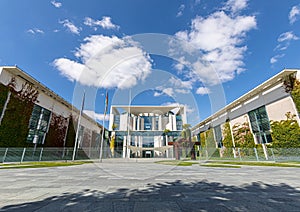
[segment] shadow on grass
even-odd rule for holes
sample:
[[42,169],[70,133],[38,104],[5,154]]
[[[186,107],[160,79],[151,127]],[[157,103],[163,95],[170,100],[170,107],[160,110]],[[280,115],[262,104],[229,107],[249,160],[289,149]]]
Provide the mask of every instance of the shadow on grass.
[[257,182],[238,187],[226,185],[214,182],[202,181],[191,183],[185,183],[181,181],[170,182],[154,184],[148,184],[143,190],[133,189],[125,189],[121,188],[116,191],[108,192],[102,192],[95,190],[84,190],[78,193],[63,193],[62,195],[49,197],[42,200],[13,205],[8,205],[2,208],[1,211],[299,211],[300,205],[300,191],[286,184],[280,184],[274,185]]

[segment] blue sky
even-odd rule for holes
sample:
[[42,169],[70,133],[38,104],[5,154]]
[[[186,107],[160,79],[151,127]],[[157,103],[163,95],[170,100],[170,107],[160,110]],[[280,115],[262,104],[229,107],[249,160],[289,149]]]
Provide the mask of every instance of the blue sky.
[[85,107],[86,112],[96,117],[100,122],[103,117],[105,89],[109,94],[109,104],[128,104],[131,96],[131,104],[140,105],[186,104],[188,109],[188,122],[193,125],[207,117],[214,111],[231,102],[285,68],[300,68],[300,0],[283,1],[279,0],[201,0],[179,1],[155,0],[151,1],[141,0],[87,0],[66,1],[36,0],[0,0],[0,27],[0,65],[16,65],[71,103],[80,108],[83,90],[87,92]]

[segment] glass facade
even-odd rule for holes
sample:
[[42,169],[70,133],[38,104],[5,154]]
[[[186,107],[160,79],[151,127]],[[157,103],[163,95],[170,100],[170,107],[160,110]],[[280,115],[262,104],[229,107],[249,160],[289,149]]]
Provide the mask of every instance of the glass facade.
[[181,130],[183,129],[182,125],[183,126],[182,120],[182,116],[180,115],[176,115],[176,128],[177,130]]
[[141,116],[141,119],[145,120],[144,121],[144,130],[152,130],[152,117],[148,116]]
[[37,105],[34,105],[32,113],[30,118],[29,125],[29,130],[27,138],[27,142],[32,143],[43,144],[45,136],[48,130],[48,127],[50,122],[51,112],[48,110]]
[[219,125],[215,127],[214,128],[214,132],[215,138],[218,148],[221,148],[223,146],[222,139],[222,133],[221,126]]
[[119,130],[120,126],[120,115],[115,115],[114,118],[114,124],[116,128],[113,130]]
[[267,143],[272,142],[272,140],[270,130],[270,124],[268,116],[264,105],[261,107],[251,111],[248,113],[250,120],[252,130],[255,136],[258,143]]

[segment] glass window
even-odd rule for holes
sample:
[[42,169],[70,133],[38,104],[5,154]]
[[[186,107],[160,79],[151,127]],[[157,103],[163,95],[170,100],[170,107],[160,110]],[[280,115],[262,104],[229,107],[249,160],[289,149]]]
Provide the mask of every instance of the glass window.
[[141,146],[146,147],[154,147],[154,137],[152,136],[143,136],[142,139],[143,145]]
[[48,128],[50,123],[51,111],[48,110],[37,105],[34,105],[33,109],[29,122],[29,130],[27,138],[27,142],[32,143],[34,143],[43,144],[45,136],[46,132],[47,134]]
[[255,135],[256,139],[258,143],[267,143],[272,142],[272,139],[270,135],[270,124],[268,116],[264,105],[261,107],[256,109],[248,113],[250,120],[252,130]]
[[182,130],[183,129],[182,116],[181,115],[177,115],[176,118],[176,126],[177,130]]
[[144,119],[144,130],[152,130],[152,117],[145,116],[141,117]]
[[221,126],[219,125],[215,127],[214,128],[215,137],[218,147],[221,148],[223,146],[222,141],[222,133]]

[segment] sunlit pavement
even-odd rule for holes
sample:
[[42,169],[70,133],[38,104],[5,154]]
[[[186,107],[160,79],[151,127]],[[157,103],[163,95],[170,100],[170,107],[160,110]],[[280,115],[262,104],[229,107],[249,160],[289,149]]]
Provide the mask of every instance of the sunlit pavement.
[[258,167],[224,168],[212,168],[196,165],[185,167],[177,167],[158,164],[141,160],[136,161],[104,160],[102,163],[88,164],[78,166],[30,169],[12,169],[0,170],[0,201],[1,211],[299,211],[300,205],[300,168]]

